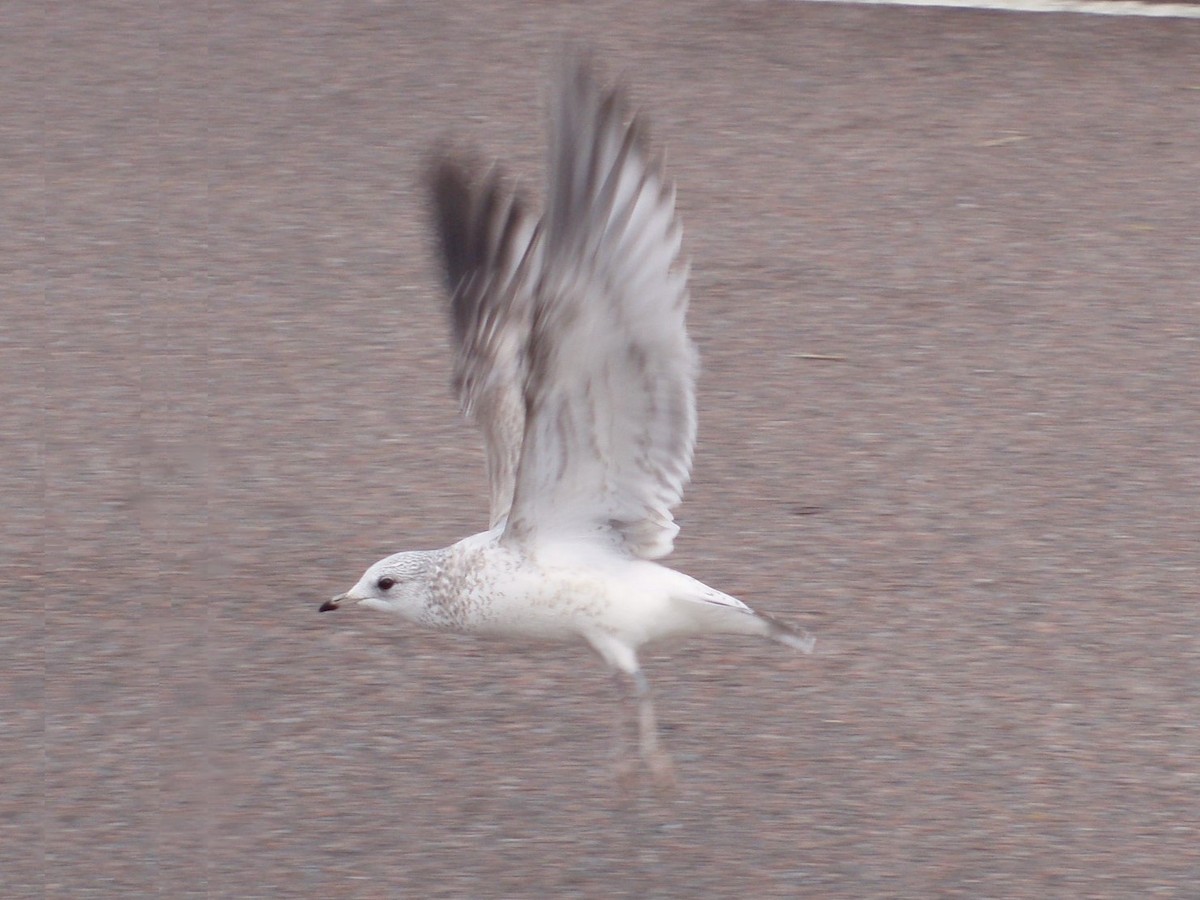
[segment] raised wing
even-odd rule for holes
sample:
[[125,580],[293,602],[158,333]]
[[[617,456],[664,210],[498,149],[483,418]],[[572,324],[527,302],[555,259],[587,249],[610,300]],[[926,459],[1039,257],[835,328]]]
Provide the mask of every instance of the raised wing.
[[509,513],[525,426],[524,384],[526,376],[525,356],[534,298],[527,274],[536,264],[537,223],[518,196],[508,189],[494,169],[480,185],[473,184],[464,165],[450,156],[441,156],[434,164],[432,179],[437,225],[452,300],[451,307],[455,348],[454,385],[465,415],[483,431],[490,493],[490,528],[500,524]]
[[598,88],[586,65],[572,64],[562,79],[553,111],[547,210],[543,225],[539,280],[534,305],[525,388],[526,425],[513,505],[503,540],[521,542],[570,537],[616,540],[635,556],[654,559],[670,552],[678,527],[671,516],[689,475],[696,428],[694,393],[697,355],[685,332],[686,272],[679,262],[682,230],[675,217],[673,187],[664,182],[660,161],[649,156],[640,122],[629,123],[621,96]]

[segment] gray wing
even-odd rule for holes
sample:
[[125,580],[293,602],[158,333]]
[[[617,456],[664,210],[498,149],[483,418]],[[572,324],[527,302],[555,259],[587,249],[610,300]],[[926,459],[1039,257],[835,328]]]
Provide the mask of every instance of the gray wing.
[[496,527],[509,514],[525,426],[524,384],[526,373],[525,355],[534,297],[526,274],[536,263],[537,224],[519,197],[508,188],[494,169],[480,184],[473,183],[464,164],[445,154],[435,161],[431,177],[438,233],[450,292],[455,353],[454,386],[465,415],[483,431],[490,493],[490,527]]
[[672,516],[689,475],[696,430],[694,387],[698,356],[685,331],[687,296],[685,267],[679,264],[682,231],[674,211],[674,188],[663,180],[660,160],[649,155],[641,123],[630,124],[621,94],[598,87],[586,64],[572,63],[563,75],[553,109],[547,211],[543,222],[540,271],[531,326],[525,387],[526,425],[513,505],[503,540],[518,542],[578,538],[617,541],[632,555],[653,559],[669,553],[678,530]]

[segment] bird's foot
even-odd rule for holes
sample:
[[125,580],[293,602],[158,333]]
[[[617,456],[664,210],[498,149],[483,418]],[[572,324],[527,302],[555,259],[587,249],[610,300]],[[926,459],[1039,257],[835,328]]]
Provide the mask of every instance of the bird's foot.
[[633,757],[627,756],[617,761],[614,770],[615,779],[618,787],[622,794],[628,796],[634,793],[639,780],[640,770],[640,761]]
[[614,766],[614,776],[618,787],[622,794],[629,796],[636,794],[638,786],[643,783],[643,779],[648,780],[655,790],[664,795],[673,794],[677,786],[677,778],[673,760],[669,753],[660,747],[647,752],[641,756],[626,756],[618,760]]
[[659,746],[646,754],[645,761],[655,788],[662,793],[672,793],[677,786],[677,782],[674,764],[671,755]]

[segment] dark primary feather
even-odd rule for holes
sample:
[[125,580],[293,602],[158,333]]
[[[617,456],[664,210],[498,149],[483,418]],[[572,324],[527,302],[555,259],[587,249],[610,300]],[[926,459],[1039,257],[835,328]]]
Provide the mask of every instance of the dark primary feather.
[[448,288],[452,296],[452,314],[456,340],[461,342],[478,324],[478,318],[488,313],[481,307],[489,297],[483,288],[496,287],[490,282],[498,276],[513,276],[526,247],[520,244],[518,230],[529,219],[523,201],[508,189],[498,171],[493,170],[481,185],[474,187],[466,166],[452,155],[442,155],[435,161],[432,179],[437,225]]
[[436,224],[451,300],[451,315],[455,345],[454,385],[465,413],[484,433],[491,498],[490,521],[493,527],[509,512],[524,426],[523,386],[531,295],[526,276],[537,233],[536,223],[525,206],[494,169],[477,185],[462,162],[444,153],[433,164],[431,179]]
[[455,158],[439,155],[431,166],[432,193],[435,206],[435,219],[448,288],[452,297],[469,269],[478,267],[478,258],[472,263],[474,244],[473,234],[475,229],[471,220],[472,193],[466,170]]

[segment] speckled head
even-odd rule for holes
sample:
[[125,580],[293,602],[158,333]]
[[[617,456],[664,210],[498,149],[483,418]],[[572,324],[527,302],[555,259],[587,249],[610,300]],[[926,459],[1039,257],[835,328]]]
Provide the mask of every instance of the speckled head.
[[398,553],[381,560],[370,567],[352,589],[325,602],[319,609],[323,612],[338,609],[342,603],[353,602],[366,607],[397,613],[415,620],[428,602],[437,551],[412,551]]

